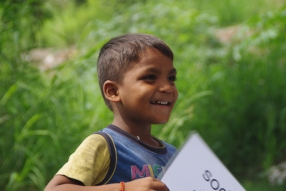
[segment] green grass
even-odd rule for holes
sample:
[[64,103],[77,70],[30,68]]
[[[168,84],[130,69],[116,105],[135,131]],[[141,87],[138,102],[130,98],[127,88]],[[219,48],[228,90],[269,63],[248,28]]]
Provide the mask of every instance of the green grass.
[[244,188],[248,191],[284,191],[285,189],[285,185],[283,186],[282,184],[281,186],[277,185],[270,185],[269,183],[265,182],[257,182],[245,181],[247,182],[243,182],[243,184]]
[[[283,1],[272,1],[257,0],[249,2],[245,0],[220,2],[210,1],[137,1],[133,3],[91,1],[78,7],[71,1],[41,1],[26,1],[20,4],[4,1],[0,2],[0,73],[0,187],[6,190],[43,190],[46,184],[67,159],[70,154],[86,136],[104,127],[111,122],[112,116],[103,102],[96,78],[96,60],[100,48],[110,37],[129,32],[138,32],[151,33],[161,38],[169,44],[175,53],[175,66],[178,71],[178,79],[176,83],[179,90],[179,98],[171,118],[167,124],[154,127],[153,134],[179,147],[186,140],[189,130],[197,130],[237,178],[247,180],[242,182],[247,190],[286,190],[281,186],[271,186],[266,182],[262,182],[266,177],[259,179],[257,175],[272,165],[285,160],[286,144],[284,137],[286,130],[286,98],[283,91],[285,87],[285,44],[285,12],[282,8]],[[35,65],[25,61],[21,55],[33,48],[42,48],[48,46],[63,48],[73,46],[76,51],[71,60],[58,67],[45,71],[39,71]],[[224,45],[214,35],[217,28],[240,23],[247,32],[240,31],[235,40]]]

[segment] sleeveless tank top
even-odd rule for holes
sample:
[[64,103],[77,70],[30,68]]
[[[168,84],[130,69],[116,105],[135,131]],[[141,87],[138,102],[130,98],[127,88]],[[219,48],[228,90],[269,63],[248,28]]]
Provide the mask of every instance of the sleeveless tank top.
[[[175,147],[154,137],[152,137],[160,143],[161,147],[153,147],[144,143],[128,133],[117,127],[113,125],[110,125],[97,133],[102,134],[107,134],[111,139],[107,140],[109,147],[112,147],[113,152],[111,152],[110,168],[104,183],[108,184],[113,183],[117,183],[122,181],[126,182],[145,177],[152,177],[157,178],[160,173],[176,151]],[[112,140],[112,144],[110,143]]]

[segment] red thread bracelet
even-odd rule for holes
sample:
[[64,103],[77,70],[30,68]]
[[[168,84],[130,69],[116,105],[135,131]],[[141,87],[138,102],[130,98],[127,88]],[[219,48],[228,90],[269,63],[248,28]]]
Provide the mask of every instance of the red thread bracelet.
[[125,191],[125,183],[124,182],[120,182],[120,188],[121,186],[120,191]]

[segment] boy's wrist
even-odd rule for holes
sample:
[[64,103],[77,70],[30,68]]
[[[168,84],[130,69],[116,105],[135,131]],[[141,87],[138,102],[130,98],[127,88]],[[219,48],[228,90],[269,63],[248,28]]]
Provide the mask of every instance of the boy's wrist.
[[125,183],[124,182],[120,182],[120,191],[125,191]]

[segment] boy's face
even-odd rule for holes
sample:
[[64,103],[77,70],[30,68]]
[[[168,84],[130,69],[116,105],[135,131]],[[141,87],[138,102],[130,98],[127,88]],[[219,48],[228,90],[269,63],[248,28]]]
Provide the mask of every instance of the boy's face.
[[178,96],[178,92],[175,84],[176,72],[172,60],[155,49],[148,49],[142,53],[139,62],[134,64],[131,69],[124,74],[124,78],[118,86],[118,91],[120,98],[120,110],[122,117],[132,123],[140,125],[162,124],[167,122]]

